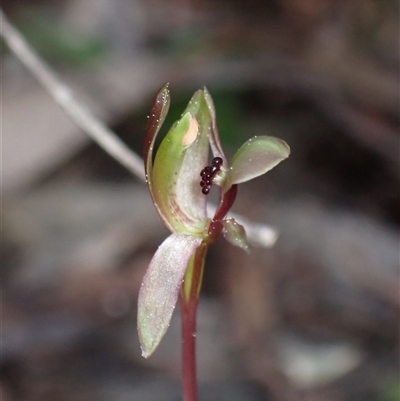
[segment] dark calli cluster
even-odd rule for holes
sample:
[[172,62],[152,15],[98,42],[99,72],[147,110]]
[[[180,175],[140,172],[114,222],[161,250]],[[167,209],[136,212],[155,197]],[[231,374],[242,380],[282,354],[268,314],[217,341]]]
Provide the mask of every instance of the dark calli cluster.
[[206,166],[201,172],[200,175],[202,179],[200,183],[200,185],[202,188],[202,193],[206,195],[210,192],[210,190],[212,183],[213,178],[215,175],[220,169],[223,163],[223,159],[220,157],[215,157],[212,161],[210,166]]

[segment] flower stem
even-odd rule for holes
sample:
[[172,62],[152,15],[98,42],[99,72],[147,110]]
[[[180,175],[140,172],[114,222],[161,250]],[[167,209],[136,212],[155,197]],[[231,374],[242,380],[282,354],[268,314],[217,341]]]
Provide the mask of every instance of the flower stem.
[[183,392],[183,401],[197,401],[196,354],[196,319],[198,300],[202,279],[205,257],[208,246],[217,239],[222,229],[222,225],[221,221],[229,210],[234,202],[237,192],[237,185],[233,185],[221,198],[219,207],[210,225],[208,236],[208,240],[199,246],[189,262],[180,294],[181,306],[182,328],[182,370]]
[[205,257],[207,249],[207,245],[203,244],[197,249],[190,262],[185,277],[185,282],[180,293],[182,326],[182,371],[183,393],[183,401],[197,401],[196,353],[196,319],[198,300],[201,284]]
[[208,238],[209,244],[213,242],[220,236],[222,229],[222,220],[226,215],[232,206],[236,198],[237,192],[237,185],[233,185],[228,191],[221,196],[219,205],[218,209],[217,209],[209,227],[208,234]]
[[182,307],[182,372],[183,394],[183,401],[197,401],[197,388],[196,365],[196,319],[197,303],[191,303]]

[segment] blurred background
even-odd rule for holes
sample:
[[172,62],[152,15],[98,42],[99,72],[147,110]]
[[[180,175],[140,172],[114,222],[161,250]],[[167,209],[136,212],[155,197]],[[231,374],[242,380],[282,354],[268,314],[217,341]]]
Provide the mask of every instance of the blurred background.
[[[221,138],[229,156],[246,140],[255,135],[271,135],[287,140],[292,152],[290,158],[263,177],[240,187],[234,210],[257,222],[271,224],[280,235],[272,249],[252,248],[250,256],[221,240],[209,251],[198,318],[198,371],[201,401],[397,401],[399,397],[399,131],[399,3],[393,0],[57,0],[2,0],[3,10],[35,49],[100,119],[112,128],[133,149],[141,155],[147,115],[156,91],[166,82],[170,82],[172,105],[167,126],[180,114],[195,90],[206,85],[214,98]],[[154,251],[168,234],[154,210],[147,188],[77,129],[21,63],[3,46],[2,61],[3,194],[2,199],[2,401],[43,401],[162,401],[180,400],[180,326],[178,309],[163,343],[149,361],[141,358],[136,329],[136,299],[141,280]]]

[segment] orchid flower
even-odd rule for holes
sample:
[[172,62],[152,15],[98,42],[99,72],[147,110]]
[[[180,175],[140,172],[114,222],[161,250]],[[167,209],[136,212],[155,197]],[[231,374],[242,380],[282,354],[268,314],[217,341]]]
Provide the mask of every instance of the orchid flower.
[[[158,93],[151,109],[146,130],[144,153],[146,179],[155,208],[171,234],[159,247],[152,259],[146,272],[139,292],[138,309],[138,330],[143,356],[148,357],[154,352],[168,328],[173,311],[180,295],[183,309],[191,303],[197,305],[205,257],[208,246],[216,240],[222,233],[229,242],[246,250],[248,247],[244,228],[233,219],[226,216],[236,197],[237,185],[257,177],[265,173],[289,156],[290,150],[285,141],[269,136],[260,136],[250,139],[241,146],[229,164],[222,149],[217,130],[215,110],[211,96],[205,88],[196,92],[179,120],[174,124],[160,144],[154,158],[153,154],[156,138],[167,114],[170,102],[169,90],[166,84]],[[214,216],[207,216],[207,195],[213,185],[219,187],[220,195],[219,204]],[[209,163],[209,148],[211,148],[213,159]]]

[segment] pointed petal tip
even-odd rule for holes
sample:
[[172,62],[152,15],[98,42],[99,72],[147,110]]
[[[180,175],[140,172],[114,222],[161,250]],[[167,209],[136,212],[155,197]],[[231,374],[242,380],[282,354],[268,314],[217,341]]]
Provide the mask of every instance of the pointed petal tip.
[[143,358],[147,359],[151,356],[154,351],[145,351],[142,347],[142,352],[141,354]]
[[291,150],[289,146],[286,141],[282,140],[283,139],[275,138],[281,142],[281,144],[283,151],[283,155],[287,157],[284,158],[288,158],[291,152]]
[[250,249],[248,245],[244,246],[246,247],[241,247],[242,251],[243,250],[248,254],[250,254]]
[[[143,358],[148,359],[156,350],[161,342],[162,339],[169,326],[169,322],[164,328],[161,333],[156,333],[152,331],[150,326],[144,324],[142,328],[139,324],[137,328],[139,336],[139,341],[141,350],[141,354]],[[153,338],[154,333],[157,335]]]
[[159,91],[158,94],[162,94],[167,93],[169,94],[170,90],[169,92],[169,82],[168,82],[164,84]]

